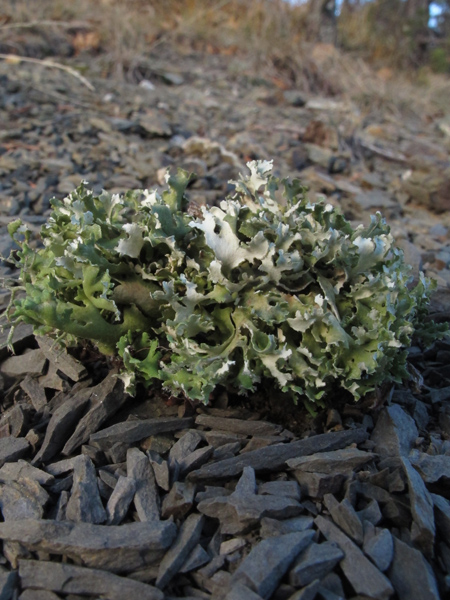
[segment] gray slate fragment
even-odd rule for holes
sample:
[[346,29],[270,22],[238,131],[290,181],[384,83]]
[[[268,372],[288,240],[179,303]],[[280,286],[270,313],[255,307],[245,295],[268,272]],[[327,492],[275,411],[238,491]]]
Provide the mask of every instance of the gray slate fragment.
[[168,417],[161,417],[161,418],[125,421],[111,426],[97,432],[90,437],[90,444],[95,443],[102,449],[107,449],[117,442],[126,443],[130,444],[160,433],[177,431],[178,430],[188,428],[193,425],[194,420],[190,417],[186,418]]
[[437,494],[430,494],[433,501],[434,507],[435,523],[438,530],[445,539],[450,540],[450,501]]
[[69,354],[67,352],[65,348],[58,347],[51,338],[37,336],[37,340],[41,350],[48,360],[55,365],[57,369],[63,373],[73,381],[78,381],[86,376],[87,374],[86,368],[77,360]]
[[354,472],[375,458],[375,454],[368,452],[359,450],[356,448],[350,448],[346,449],[341,449],[333,451],[316,453],[306,456],[291,459],[287,461],[288,466],[292,469],[308,472],[327,474],[334,474],[339,473],[347,475]]
[[325,504],[330,513],[333,520],[341,529],[359,545],[361,546],[363,542],[363,538],[364,534],[363,529],[363,525],[355,510],[347,498],[345,498],[340,504],[333,495],[329,494],[324,496]]
[[300,590],[299,590],[289,597],[289,600],[315,600],[318,591],[320,587],[320,580],[316,579],[306,586]]
[[15,438],[10,436],[0,438],[0,468],[6,463],[15,461],[25,456],[29,449],[30,445],[28,441],[24,438]]
[[246,467],[232,495],[214,497],[203,500],[198,504],[197,509],[207,516],[219,519],[221,523],[221,532],[225,534],[237,534],[245,532],[258,524],[262,517],[285,518],[296,516],[302,512],[303,508],[299,502],[291,498],[268,495],[255,495],[256,483],[254,471],[251,467]]
[[188,474],[187,479],[194,481],[201,481],[211,479],[226,479],[240,474],[245,466],[251,466],[257,471],[274,471],[283,469],[287,460],[300,456],[339,449],[354,443],[360,443],[368,439],[368,434],[361,428],[323,434],[290,443],[273,445],[256,450],[231,458],[206,465],[199,469]]
[[292,480],[288,481],[274,481],[266,482],[258,486],[258,494],[265,495],[285,496],[300,501],[301,499],[301,493],[299,484],[295,481]]
[[59,596],[52,592],[47,590],[37,590],[29,588],[22,593],[19,597],[19,600],[60,600],[60,596]]
[[92,434],[109,418],[116,413],[129,397],[123,390],[123,383],[116,376],[115,372],[110,372],[106,378],[96,386],[91,388],[90,404],[89,409],[86,413],[80,420],[74,432],[64,446],[62,453],[66,455],[70,455],[80,446],[87,441]]
[[148,449],[147,454],[153,469],[156,481],[159,487],[168,492],[170,488],[170,475],[168,461],[165,460],[156,452]]
[[388,529],[383,529],[372,536],[365,536],[364,540],[363,551],[382,572],[386,571],[389,567],[392,561],[394,549],[393,537]]
[[407,456],[412,448],[418,436],[418,431],[414,421],[397,403],[391,406],[385,407],[380,413],[375,427],[371,436],[371,440],[375,442],[375,451],[381,456]]
[[364,595],[382,600],[390,598],[394,591],[390,582],[364,555],[357,545],[353,542],[335,525],[329,520],[321,516],[315,518],[315,523],[327,540],[336,542],[345,554],[345,558],[341,560],[340,565],[343,572],[357,594]]
[[37,349],[23,353],[25,354],[12,356],[1,363],[0,368],[0,372],[4,375],[12,377],[19,377],[27,375],[34,376],[38,376],[42,374],[46,363],[46,359],[42,351]]
[[413,466],[420,474],[423,480],[427,483],[434,483],[440,480],[444,485],[448,485],[450,482],[450,456],[442,454],[438,455],[430,455],[417,450],[413,450],[408,457]]
[[79,455],[74,467],[73,482],[70,499],[66,508],[66,518],[71,521],[79,523],[80,522],[100,524],[107,520],[106,513],[103,506],[98,489],[96,471],[94,466],[90,458],[84,455]]
[[276,538],[271,538],[262,541],[255,545],[232,576],[232,585],[239,581],[267,600],[276,589],[280,581],[299,554],[303,550],[310,544],[314,534],[313,530],[304,532],[287,534]]
[[17,571],[6,571],[4,572],[0,572],[0,600],[9,600],[14,597],[14,593],[17,588],[18,580],[18,576]]
[[25,460],[20,459],[16,462],[6,463],[0,468],[0,480],[7,481],[11,480],[15,481],[22,477],[31,479],[42,485],[51,485],[54,481],[54,477],[44,471],[33,466]]
[[136,485],[134,480],[124,476],[120,476],[109,499],[106,507],[107,523],[109,525],[119,525],[125,517],[132,502],[135,493]]
[[201,442],[202,438],[201,434],[194,430],[191,430],[182,435],[172,447],[170,450],[168,459],[170,468],[174,469],[174,463],[182,461],[185,457],[195,450]]
[[202,466],[210,459],[214,452],[214,448],[211,446],[204,446],[206,447],[199,448],[189,454],[178,462],[178,477],[184,477],[188,473]]
[[40,449],[33,459],[32,464],[38,464],[41,462],[46,462],[55,456],[63,447],[68,436],[71,432],[83,413],[89,401],[91,390],[88,388],[79,391],[69,398],[60,406],[54,412],[48,424],[44,440]]
[[394,537],[394,556],[390,567],[387,574],[393,585],[398,596],[399,600],[440,600],[437,584],[431,567],[422,554],[422,553]]
[[5,521],[14,521],[31,518],[36,519],[42,518],[44,510],[44,506],[49,499],[47,492],[34,480],[21,478],[17,481],[10,481],[0,484],[0,508]]
[[289,581],[291,585],[298,587],[302,587],[307,585],[317,579],[321,579],[326,576],[345,555],[339,546],[332,542],[324,542],[320,544],[312,543],[297,558],[289,573]]
[[78,455],[73,457],[59,461],[55,463],[50,464],[45,467],[46,471],[52,476],[57,477],[68,472],[73,471],[78,460]]
[[190,553],[180,569],[179,573],[186,573],[196,569],[210,562],[211,557],[205,549],[199,544],[197,544]]
[[360,518],[361,522],[368,521],[375,525],[376,525],[380,522],[382,518],[382,514],[378,502],[374,499],[369,502],[369,503],[365,508],[357,512],[358,517]]
[[36,411],[42,410],[47,404],[47,400],[44,388],[41,386],[37,380],[29,375],[27,375],[24,380],[21,381],[20,386],[28,395],[33,406]]
[[338,494],[340,491],[347,477],[347,476],[341,473],[332,473],[328,474],[304,472],[299,470],[295,470],[294,475],[300,485],[302,496],[308,496],[314,498],[321,498],[327,494]]
[[160,519],[160,501],[155,478],[153,468],[147,455],[142,452],[137,448],[130,448],[127,453],[127,476],[135,481],[135,489],[134,502],[137,513],[141,521],[151,521]]
[[230,432],[247,436],[251,436],[274,435],[282,431],[282,426],[263,421],[253,421],[244,419],[240,419],[202,415],[198,415],[195,421],[196,425],[206,426],[214,430],[218,430]]
[[255,592],[251,590],[246,586],[239,582],[235,582],[232,586],[226,595],[224,600],[262,600],[260,595]]
[[66,521],[66,510],[70,497],[69,491],[63,491],[61,492],[54,510],[52,513],[52,517],[57,521]]
[[426,556],[431,557],[433,552],[435,533],[434,513],[433,508],[433,501],[421,477],[413,467],[407,458],[401,458],[408,482],[409,495],[413,520],[411,531],[411,537],[414,543],[423,551]]
[[161,515],[164,520],[172,515],[175,519],[179,519],[183,517],[189,512],[193,505],[196,488],[196,484],[189,482],[180,482],[176,481],[173,485],[169,492],[165,497],[162,503],[161,511]]
[[199,541],[204,521],[204,517],[197,514],[190,514],[182,524],[178,535],[175,541],[162,560],[158,570],[158,576],[155,584],[158,588],[163,589],[179,571],[188,556]]
[[52,520],[39,520],[28,519],[19,521],[4,522],[0,523],[0,538],[9,542],[17,542],[29,550],[40,551],[67,556],[75,560],[81,560],[84,566],[116,572],[129,572],[147,566],[159,560],[175,538],[177,529],[174,523],[167,521],[161,521],[144,523],[138,522],[123,524],[119,526],[109,526],[84,523],[60,522]]
[[19,573],[22,588],[42,589],[67,594],[95,595],[108,598],[108,600],[123,600],[127,598],[137,597],[142,600],[163,600],[164,596],[161,591],[152,586],[127,578],[103,571],[63,563],[29,560],[19,560]]
[[261,519],[261,525],[260,534],[262,538],[285,535],[284,534],[304,531],[313,528],[314,519],[309,516],[301,516],[283,520],[273,519],[269,517],[265,517]]

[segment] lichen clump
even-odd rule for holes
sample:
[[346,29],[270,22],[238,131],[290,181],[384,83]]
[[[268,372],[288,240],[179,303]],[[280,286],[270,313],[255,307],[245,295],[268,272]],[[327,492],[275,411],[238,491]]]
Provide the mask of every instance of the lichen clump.
[[123,361],[122,377],[129,392],[134,393],[137,380],[148,386],[157,379],[170,391],[207,404],[216,386],[222,385],[244,394],[254,391],[261,382],[270,380],[286,393],[310,406],[332,389],[345,388],[357,399],[387,380],[398,382],[407,377],[406,358],[414,331],[427,341],[444,333],[441,327],[423,324],[431,285],[424,277],[412,288],[410,271],[379,213],[367,225],[354,228],[332,204],[309,202],[300,181],[280,180],[271,175],[272,163],[266,160],[247,163],[251,173],[235,183],[235,192],[217,207],[203,208],[200,218],[188,214],[185,190],[191,177],[184,170],[166,177],[167,191],[130,191],[123,197],[105,192],[96,196],[82,184],[64,200],[52,200],[53,211],[41,232],[44,247],[37,252],[29,247],[29,234],[19,220],[10,225],[9,232],[21,247],[16,259],[26,295],[13,301],[8,314],[13,325],[21,321],[34,325],[36,333],[55,336],[70,344],[88,338],[107,354],[118,354]]

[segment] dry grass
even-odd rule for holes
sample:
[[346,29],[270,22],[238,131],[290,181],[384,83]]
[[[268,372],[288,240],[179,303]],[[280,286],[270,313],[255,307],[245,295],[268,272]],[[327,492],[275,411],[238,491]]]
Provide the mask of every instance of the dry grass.
[[[339,38],[347,53],[324,44],[315,45],[306,42],[306,10],[304,6],[293,7],[282,0],[72,0],[7,0],[0,11],[0,44],[3,52],[20,52],[21,40],[29,39],[30,32],[49,38],[49,34],[70,37],[72,48],[97,74],[134,81],[139,77],[139,66],[169,47],[185,53],[202,52],[236,56],[233,63],[248,74],[265,77],[280,88],[297,88],[311,94],[337,96],[353,100],[365,112],[391,113],[394,117],[407,114],[414,117],[426,115],[435,116],[446,112],[450,90],[448,78],[431,74],[423,70],[415,73],[399,72],[390,67],[377,72],[373,64],[383,64],[383,55],[392,56],[394,40],[386,36],[382,44],[374,34],[367,8],[340,21]],[[31,26],[36,20],[42,24]],[[20,29],[27,24],[29,29]]]

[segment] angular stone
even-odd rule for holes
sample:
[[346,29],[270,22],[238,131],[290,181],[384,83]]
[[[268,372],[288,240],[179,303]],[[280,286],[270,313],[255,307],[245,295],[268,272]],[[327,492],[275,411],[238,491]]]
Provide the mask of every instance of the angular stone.
[[413,450],[408,457],[411,463],[420,474],[423,480],[427,483],[434,483],[439,482],[446,486],[450,483],[450,456],[442,454],[440,455],[430,455],[417,450]]
[[362,545],[363,541],[363,525],[352,505],[346,497],[340,504],[333,495],[328,494],[324,496],[325,504],[330,513],[333,520],[341,529],[359,545]]
[[399,600],[440,600],[440,596],[435,578],[431,567],[424,557],[421,552],[412,548],[394,536],[394,556],[390,567],[387,573],[398,596]]
[[314,519],[309,516],[301,516],[283,520],[274,519],[267,517],[261,518],[261,525],[260,534],[262,538],[265,538],[284,535],[288,533],[300,532],[313,528]]
[[128,598],[137,597],[143,600],[163,600],[164,596],[161,591],[154,587],[138,581],[103,571],[63,563],[29,560],[20,560],[19,565],[19,574],[22,588],[41,589],[66,594],[92,595],[106,597],[111,600],[121,600]]
[[127,453],[127,476],[135,481],[135,489],[134,502],[139,518],[142,522],[146,521],[159,520],[160,516],[160,501],[153,469],[147,456],[137,448],[130,448]]
[[280,581],[299,554],[303,550],[310,544],[314,535],[313,531],[286,534],[277,538],[270,538],[262,541],[255,545],[232,576],[232,585],[238,582],[242,583],[267,600],[276,589]]
[[177,529],[175,524],[169,521],[137,522],[115,526],[98,525],[87,523],[60,522],[52,520],[27,520],[4,522],[0,523],[0,538],[8,542],[17,542],[32,551],[43,551],[51,554],[64,555],[81,562],[86,566],[116,572],[130,572],[154,563],[159,560],[175,538]]
[[244,538],[232,538],[221,543],[220,548],[220,554],[225,555],[230,554],[246,546],[247,542]]
[[18,576],[17,571],[7,571],[3,572],[0,572],[0,600],[8,600],[12,599],[15,595],[14,593],[17,588],[18,580]]
[[126,443],[130,444],[159,433],[171,432],[190,427],[194,423],[191,417],[186,418],[168,417],[162,417],[153,419],[124,421],[97,432],[90,437],[90,443],[95,443],[102,449],[107,449],[117,442]]
[[439,495],[435,494],[430,494],[433,501],[434,507],[435,522],[437,529],[445,539],[450,540],[450,502],[446,499]]
[[372,499],[367,506],[363,509],[357,512],[358,517],[360,518],[361,522],[368,521],[375,525],[376,525],[380,522],[382,518],[382,514],[377,501]]
[[411,464],[407,458],[401,458],[408,482],[409,495],[413,520],[413,524],[411,530],[411,536],[413,543],[423,551],[426,556],[431,557],[433,552],[435,533],[435,529],[433,505],[433,501],[421,477]]
[[256,526],[262,517],[285,518],[296,516],[302,512],[303,508],[299,502],[291,498],[268,495],[255,495],[256,483],[253,469],[246,467],[242,476],[236,487],[235,492],[228,496],[221,496],[203,500],[198,504],[197,509],[206,515],[220,520],[222,533],[235,535],[245,532]]
[[202,440],[201,434],[195,431],[189,431],[180,437],[170,450],[169,455],[169,466],[172,470],[177,462],[178,463],[184,459],[198,447]]
[[33,459],[33,464],[38,464],[41,462],[46,462],[55,456],[63,447],[68,436],[71,432],[83,413],[89,401],[90,393],[90,389],[83,389],[71,396],[60,406],[54,412],[47,426],[45,437],[42,445],[39,451]]
[[95,468],[90,458],[84,455],[79,455],[74,467],[73,484],[69,501],[66,510],[66,518],[70,521],[77,522],[94,523],[99,524],[105,522],[107,517],[99,493]]
[[322,434],[286,444],[279,444],[259,449],[231,458],[206,465],[199,469],[188,474],[187,479],[194,481],[201,481],[211,479],[226,479],[240,474],[245,466],[251,466],[257,471],[276,471],[283,468],[287,460],[301,456],[338,449],[353,443],[360,443],[368,439],[368,434],[361,428],[350,430]]
[[285,496],[293,499],[299,501],[301,500],[301,492],[299,484],[295,481],[274,481],[266,482],[258,486],[258,494],[263,495]]
[[36,411],[40,411],[47,405],[47,400],[44,388],[39,384],[37,380],[29,375],[28,374],[22,382],[21,380],[20,386],[26,393],[28,395],[33,406]]
[[338,494],[340,491],[346,478],[346,475],[340,473],[328,474],[304,472],[299,470],[295,470],[294,474],[300,486],[302,497],[308,496],[314,498],[323,498],[324,495],[329,494]]
[[46,363],[46,359],[42,351],[38,349],[26,352],[21,355],[16,355],[8,358],[0,364],[0,372],[4,375],[11,377],[19,377],[27,375],[34,376],[38,376],[42,374]]
[[73,471],[78,460],[79,456],[75,456],[70,458],[59,461],[55,463],[50,464],[45,467],[46,471],[52,476],[57,477],[68,472]]
[[62,453],[66,455],[70,455],[80,446],[87,441],[92,434],[110,417],[116,413],[129,397],[124,391],[122,382],[118,380],[114,372],[110,372],[106,378],[101,383],[96,386],[91,388],[90,404],[89,409],[86,413],[80,420],[74,432],[64,446]]
[[63,373],[72,380],[76,382],[84,378],[87,374],[86,368],[77,360],[69,354],[67,352],[65,348],[58,347],[51,338],[37,336],[37,340],[41,350],[48,360],[55,365],[57,369]]
[[44,506],[50,498],[47,493],[35,480],[21,478],[17,481],[10,481],[0,484],[0,506],[3,517],[5,521],[14,521],[32,518],[37,519],[42,518],[44,510]]
[[19,459],[26,455],[30,447],[29,442],[24,438],[16,438],[9,436],[0,438],[0,467],[2,467],[5,463],[14,461]]
[[242,445],[246,439],[246,436],[241,434],[237,434],[230,432],[226,432],[214,430],[205,432],[205,438],[207,443],[215,448],[219,448],[222,446],[233,443],[238,443]]
[[132,502],[135,493],[136,487],[135,481],[128,477],[120,476],[109,499],[106,507],[107,523],[109,525],[119,525],[125,517]]
[[52,592],[47,590],[36,590],[31,588],[26,590],[19,596],[19,600],[60,600],[60,596],[59,596]]
[[262,600],[261,596],[248,588],[248,587],[239,582],[235,582],[232,586],[226,595],[224,600]]
[[163,500],[161,511],[161,516],[165,519],[172,516],[176,519],[179,519],[183,517],[189,512],[193,505],[196,487],[196,485],[190,482],[180,482],[176,481],[173,485],[170,491]]
[[306,472],[329,474],[335,474],[339,473],[348,475],[354,472],[375,458],[376,455],[369,452],[359,450],[356,448],[349,448],[326,452],[321,452],[288,460],[287,463],[289,468]]
[[218,430],[230,432],[247,436],[251,436],[274,435],[282,431],[282,426],[263,421],[255,421],[240,419],[202,415],[198,415],[195,421],[197,425],[208,427],[214,430]]
[[158,574],[155,585],[160,589],[164,589],[171,580],[179,571],[188,556],[199,541],[204,521],[204,517],[197,514],[190,514],[183,523],[181,527],[177,538],[162,560],[158,570]]
[[300,590],[299,590],[289,597],[289,600],[315,600],[315,599],[320,588],[320,580],[316,579],[306,586]]
[[391,406],[385,407],[380,413],[375,427],[371,436],[371,440],[375,442],[375,451],[381,456],[407,456],[412,448],[418,436],[418,431],[414,421],[397,403]]
[[211,556],[203,548],[199,543],[194,548],[190,553],[180,569],[179,573],[186,573],[196,569],[210,562]]
[[317,579],[321,579],[326,576],[345,555],[343,551],[333,542],[324,542],[320,544],[312,543],[297,558],[289,573],[289,581],[291,585],[298,587],[302,587],[307,585]]
[[189,454],[184,458],[178,461],[178,477],[184,477],[188,473],[200,467],[204,464],[210,459],[214,452],[214,448],[211,446],[204,446],[206,447],[199,448]]
[[321,516],[315,518],[315,523],[325,537],[330,541],[336,542],[341,549],[345,553],[345,557],[341,560],[340,565],[343,572],[357,594],[364,595],[382,600],[387,599],[393,594],[393,588],[389,581],[364,555],[357,545],[353,542],[335,525],[329,520]]
[[164,460],[157,452],[151,450],[147,450],[147,455],[150,461],[150,463],[153,469],[156,481],[159,487],[168,492],[170,488],[170,475],[168,461]]
[[393,537],[388,529],[381,529],[372,536],[365,535],[364,540],[363,551],[382,572],[386,571],[389,567],[392,561],[394,549],[393,541]]
[[7,481],[16,481],[20,478],[28,478],[33,480],[42,485],[51,485],[54,481],[54,477],[44,471],[32,466],[31,464],[24,460],[20,459],[16,462],[6,463],[0,468],[0,480]]

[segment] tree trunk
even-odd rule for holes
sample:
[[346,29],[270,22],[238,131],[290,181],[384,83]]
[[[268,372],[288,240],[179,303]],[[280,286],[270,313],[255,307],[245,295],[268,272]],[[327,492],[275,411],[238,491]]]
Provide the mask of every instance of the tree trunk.
[[336,40],[337,25],[336,20],[336,0],[309,0],[308,7],[309,11],[307,22],[308,32],[308,37],[312,40],[324,43],[335,44]]

